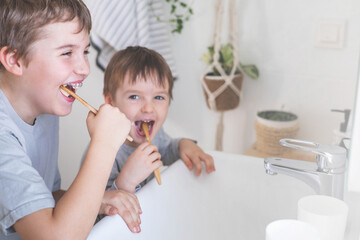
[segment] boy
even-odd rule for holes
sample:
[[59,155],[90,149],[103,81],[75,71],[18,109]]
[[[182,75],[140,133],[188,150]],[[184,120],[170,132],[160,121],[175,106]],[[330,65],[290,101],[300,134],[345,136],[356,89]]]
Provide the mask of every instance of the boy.
[[[130,134],[134,140],[133,142],[125,141],[116,156],[116,160],[111,173],[108,184],[108,188],[113,189],[122,189],[133,192],[143,185],[153,177],[152,172],[163,164],[168,166],[181,157],[181,158],[190,170],[195,166],[196,170],[196,175],[200,175],[202,167],[201,161],[205,163],[207,174],[215,170],[213,159],[210,155],[204,153],[193,141],[186,139],[172,139],[163,131],[162,126],[166,118],[170,101],[172,97],[173,79],[169,67],[161,55],[154,51],[143,47],[129,47],[126,49],[118,52],[114,55],[106,69],[104,79],[104,92],[105,102],[119,108],[133,124],[130,131]],[[150,138],[152,140],[152,144],[147,143],[144,132],[142,130],[141,126],[144,121],[148,125]]]
[[85,239],[92,227],[98,213],[113,214],[119,212],[134,232],[139,232],[139,216],[141,210],[135,195],[122,191],[110,191],[104,192],[117,150],[124,141],[130,129],[130,122],[118,109],[106,104],[101,106],[97,115],[90,113],[87,118],[87,125],[91,140],[83,165],[73,183],[66,193],[60,190],[60,178],[57,164],[58,142],[58,117],[70,114],[74,99],[60,91],[60,86],[65,85],[74,91],[76,87],[80,86],[89,73],[88,53],[91,22],[89,11],[81,0],[0,0],[0,211],[0,239]]

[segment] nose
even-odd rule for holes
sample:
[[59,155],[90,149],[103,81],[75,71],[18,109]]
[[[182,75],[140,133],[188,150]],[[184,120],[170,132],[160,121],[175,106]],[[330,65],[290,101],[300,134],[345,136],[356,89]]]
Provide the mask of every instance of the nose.
[[88,59],[86,55],[83,56],[78,58],[75,64],[74,65],[74,70],[76,74],[81,75],[85,77],[89,75],[90,71],[90,68]]
[[145,100],[145,101],[142,107],[142,112],[146,113],[150,113],[154,111],[153,103],[150,101]]

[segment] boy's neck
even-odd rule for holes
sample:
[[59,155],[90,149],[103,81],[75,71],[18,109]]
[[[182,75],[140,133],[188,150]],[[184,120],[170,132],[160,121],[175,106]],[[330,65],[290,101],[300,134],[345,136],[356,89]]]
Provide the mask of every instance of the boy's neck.
[[26,106],[28,101],[27,100],[21,92],[18,87],[16,87],[14,83],[20,80],[18,79],[14,79],[17,77],[11,77],[7,75],[10,75],[3,72],[0,72],[0,88],[6,97],[13,108],[14,110],[23,121],[30,125],[34,125],[36,117],[28,107]]

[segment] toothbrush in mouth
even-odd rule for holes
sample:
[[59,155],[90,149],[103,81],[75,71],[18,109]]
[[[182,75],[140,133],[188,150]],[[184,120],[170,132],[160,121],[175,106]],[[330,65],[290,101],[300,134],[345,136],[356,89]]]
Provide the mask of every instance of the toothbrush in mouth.
[[[84,100],[75,93],[69,89],[64,85],[61,85],[60,88],[83,104],[85,106],[92,112],[96,115],[98,111]],[[127,136],[127,141],[128,139],[131,143],[133,140],[133,138],[131,136]]]
[[[142,122],[141,128],[142,128],[148,142],[149,143],[151,144],[151,142],[149,134],[148,124],[146,122]],[[160,174],[159,169],[155,169],[154,172],[154,174],[159,185],[161,185],[161,178]]]
[[92,112],[96,115],[98,111],[84,100],[80,97],[74,92],[67,88],[66,86],[62,85],[61,84],[60,88],[73,97],[79,101],[84,105]]

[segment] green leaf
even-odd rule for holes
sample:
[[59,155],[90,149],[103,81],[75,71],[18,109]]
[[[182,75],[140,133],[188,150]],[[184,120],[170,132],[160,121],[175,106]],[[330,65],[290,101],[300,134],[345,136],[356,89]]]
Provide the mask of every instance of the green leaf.
[[[166,0],[164,1],[170,5],[170,17],[165,20],[165,21],[169,22],[172,28],[172,33],[177,33],[175,32],[181,33],[182,30],[184,26],[183,27],[184,22],[188,21],[190,20],[190,16],[194,14],[193,10],[190,6],[186,1],[180,0]],[[164,18],[158,16],[154,13],[153,4],[153,0],[152,0],[147,4],[149,5],[157,20],[158,21],[164,21]],[[177,12],[179,12],[182,11],[182,14],[177,14]]]
[[234,57],[232,45],[228,44],[223,46],[220,49],[220,55],[219,62],[222,66],[225,72],[228,74],[230,73],[233,67],[234,61]]
[[258,79],[259,75],[259,72],[256,66],[254,65],[243,65],[242,68],[244,70],[245,74],[249,76],[250,78],[254,79]]
[[214,53],[214,46],[210,46],[209,45],[208,50],[211,54],[212,56]]
[[221,47],[220,52],[223,58],[224,63],[225,62],[228,62],[233,61],[234,57],[233,53],[233,49],[231,45],[229,44],[228,44],[223,47]]
[[204,53],[201,58],[202,61],[208,64],[211,64],[213,60],[212,55],[209,51],[205,53]]
[[175,5],[171,5],[171,12],[169,13],[173,14],[175,12],[176,8],[176,6]]
[[[221,45],[219,52],[219,58],[218,60],[220,64],[224,71],[229,75],[234,65],[234,49],[231,44]],[[234,72],[240,72],[241,70],[242,69],[246,75],[253,79],[258,79],[259,75],[259,72],[256,66],[252,64],[250,65],[242,65],[240,62],[236,67],[236,71]],[[214,46],[209,46],[207,52],[203,54],[201,60],[206,63],[209,64],[213,63],[214,59],[214,52],[215,54]],[[219,71],[214,66],[213,71],[214,75],[220,75]]]
[[213,67],[213,71],[215,76],[220,76],[221,75],[219,71],[218,71],[216,67]]

